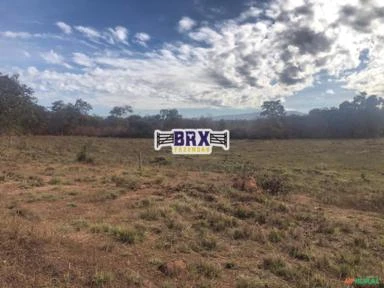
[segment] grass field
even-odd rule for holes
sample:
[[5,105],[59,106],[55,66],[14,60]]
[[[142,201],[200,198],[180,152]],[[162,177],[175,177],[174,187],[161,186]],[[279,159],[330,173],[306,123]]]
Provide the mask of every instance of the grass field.
[[[0,143],[0,287],[234,287],[239,288],[272,287],[342,287],[345,277],[370,276],[384,277],[384,140],[310,140],[232,141],[230,151],[214,150],[211,156],[172,156],[169,150],[154,152],[152,140],[126,139],[104,139],[73,137],[1,137]],[[138,161],[140,152],[142,160],[141,170]]]

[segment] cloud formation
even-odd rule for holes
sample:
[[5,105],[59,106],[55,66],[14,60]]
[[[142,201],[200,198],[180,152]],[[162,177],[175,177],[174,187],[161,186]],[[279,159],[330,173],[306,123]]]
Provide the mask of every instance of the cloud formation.
[[94,66],[92,59],[91,59],[86,55],[82,53],[76,52],[74,53],[73,54],[73,62],[78,65],[86,67],[90,67]]
[[4,31],[6,32],[1,32],[1,34],[3,37],[12,38],[18,38],[27,39],[32,37],[33,35],[31,33],[25,32],[18,32],[8,31]]
[[126,43],[126,42],[128,35],[128,30],[124,27],[120,26],[116,26],[114,29],[112,28],[107,29],[111,32],[111,33],[113,37],[116,41]]
[[90,27],[80,26],[75,26],[75,29],[86,36],[87,37],[91,39],[95,39],[101,37],[101,34],[96,30]]
[[61,65],[69,69],[73,68],[72,67],[64,61],[64,57],[61,55],[57,53],[52,50],[48,51],[50,52],[41,53],[41,56],[47,63],[52,64]]
[[184,17],[179,21],[178,26],[178,31],[182,33],[191,30],[196,24],[196,22],[192,19],[188,17]]
[[142,33],[142,32],[140,33],[136,33],[135,36],[135,42],[142,46],[146,47],[147,46],[147,42],[152,38],[146,33]]
[[72,29],[71,26],[63,22],[59,22],[61,21],[57,22],[56,21],[56,25],[61,29],[63,33],[67,34],[71,34],[72,33]]
[[[256,107],[266,100],[283,99],[315,84],[316,76],[320,73],[330,76],[346,88],[384,95],[384,2],[371,0],[352,0],[347,3],[342,0],[273,0],[268,5],[250,7],[235,19],[200,25],[188,17],[183,17],[178,24],[178,29],[187,40],[170,43],[165,43],[158,49],[146,49],[144,53],[116,45],[122,43],[128,44],[128,30],[122,26],[101,30],[83,26],[75,26],[75,30],[99,48],[81,52],[73,52],[71,60],[65,60],[52,50],[43,57],[48,63],[72,67],[80,70],[75,73],[44,70],[33,67],[20,73],[38,91],[46,95],[57,95],[69,93],[93,96],[93,102],[111,105],[128,102],[137,107],[144,108],[150,105],[186,107],[213,106]],[[145,46],[151,37],[144,33],[135,33],[132,41]],[[29,34],[17,34],[7,31],[1,36],[10,37],[28,37]]]

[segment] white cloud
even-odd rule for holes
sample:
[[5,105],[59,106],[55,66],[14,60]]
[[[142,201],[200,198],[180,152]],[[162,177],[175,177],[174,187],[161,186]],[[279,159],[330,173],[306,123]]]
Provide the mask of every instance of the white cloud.
[[30,58],[31,56],[29,52],[24,50],[22,51],[23,55],[27,58]]
[[208,27],[203,27],[198,30],[194,32],[190,32],[188,36],[194,40],[204,42],[211,44],[213,44],[219,42],[222,38],[223,40],[223,35],[219,33]]
[[61,21],[57,22],[56,21],[56,25],[61,29],[63,33],[67,34],[71,34],[72,33],[72,29],[71,26],[63,22],[59,22]]
[[47,63],[52,64],[61,65],[67,68],[72,68],[71,66],[64,61],[64,57],[61,55],[57,53],[52,50],[48,51],[50,52],[41,53],[41,56]]
[[126,43],[128,36],[128,30],[124,27],[120,26],[116,26],[115,29],[111,28],[108,29],[112,35],[113,37],[116,41]]
[[38,74],[38,72],[39,72],[37,68],[33,66],[31,66],[27,68],[27,72],[28,74],[33,76]]
[[255,7],[250,7],[249,9],[242,13],[241,14],[237,19],[237,21],[243,21],[248,19],[252,17],[257,17],[261,15],[263,11],[262,9]]
[[90,27],[80,26],[75,26],[75,29],[86,36],[87,37],[92,39],[101,37],[101,34],[96,30]]
[[85,54],[76,52],[77,53],[73,53],[73,62],[79,65],[87,67],[92,67],[94,64],[92,60],[86,55]]
[[[106,53],[104,47],[96,53],[73,53],[73,62],[86,68],[80,73],[62,73],[49,70],[32,73],[25,72],[24,76],[34,88],[44,87],[44,94],[59,95],[69,93],[88,95],[103,105],[112,105],[128,102],[137,108],[173,106],[184,107],[215,106],[226,105],[236,107],[256,107],[266,100],[283,99],[315,84],[316,74],[325,73],[337,82],[343,81],[346,88],[380,94],[384,94],[384,13],[383,2],[353,0],[347,3],[342,0],[309,0],[305,1],[283,0],[274,0],[263,10],[250,8],[235,19],[193,29],[196,25],[195,21],[186,17],[180,20],[179,30],[193,41],[166,43],[159,49],[142,53],[130,51],[130,56],[114,47],[113,53]],[[105,34],[90,28],[79,26],[74,28],[88,37],[106,41]],[[105,32],[113,36],[114,41],[127,41],[126,34],[115,35],[110,30]],[[65,63],[63,58],[50,55],[49,61],[56,61],[56,64]],[[361,68],[361,55],[363,51],[369,51],[366,62]],[[325,93],[332,95],[331,89]],[[117,28],[112,30],[117,33]]]
[[382,96],[384,93],[384,64],[382,60],[381,63],[372,63],[364,70],[357,72],[353,73],[349,76],[345,78],[346,82],[345,88],[352,89],[359,91],[364,91],[369,94]]
[[196,22],[192,19],[188,17],[183,17],[178,23],[178,31],[182,33],[191,30],[196,24]]
[[33,35],[27,32],[20,32],[4,31],[6,32],[1,32],[1,34],[3,37],[14,38],[20,38],[24,39],[31,38]]
[[148,33],[144,33],[140,32],[142,33],[136,33],[135,36],[135,42],[145,47],[147,46],[147,42],[151,39],[150,35],[146,34]]
[[333,95],[335,94],[334,90],[332,89],[327,89],[326,92],[326,94]]
[[0,31],[0,36],[3,37],[17,40],[18,39],[23,39],[21,40],[37,38],[38,39],[52,39],[63,40],[63,36],[62,38],[60,35],[45,33],[32,33],[21,31]]

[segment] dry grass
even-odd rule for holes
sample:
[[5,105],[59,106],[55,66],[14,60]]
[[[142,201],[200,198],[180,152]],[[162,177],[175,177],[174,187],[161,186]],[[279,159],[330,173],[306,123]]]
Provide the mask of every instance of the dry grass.
[[[383,231],[384,183],[382,167],[384,152],[382,140],[320,141],[232,141],[230,153],[216,149],[211,156],[201,157],[171,156],[170,151],[154,152],[151,140],[98,139],[75,137],[28,137],[8,139],[0,137],[0,287],[257,287],[341,287],[344,277],[372,275],[384,276],[384,242]],[[233,179],[244,174],[257,180],[261,190],[254,192],[240,191],[232,187]],[[185,271],[171,277],[160,271],[159,266],[174,260],[183,260],[187,265]],[[93,161],[78,162],[78,155],[87,144],[87,157]],[[140,151],[143,156],[143,168],[139,170],[137,156]]]

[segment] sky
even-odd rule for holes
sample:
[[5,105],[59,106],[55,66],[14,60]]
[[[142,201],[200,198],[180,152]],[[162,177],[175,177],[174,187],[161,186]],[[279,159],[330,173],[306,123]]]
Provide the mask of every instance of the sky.
[[78,97],[91,103],[96,114],[106,115],[114,105],[131,105],[135,112],[150,114],[161,109],[176,108],[188,116],[209,116],[244,113],[257,110],[264,101],[281,100],[287,109],[307,112],[312,108],[337,106],[343,101],[352,99],[359,91],[382,96],[384,91],[384,0],[272,0],[268,1],[236,0],[113,0],[109,1],[99,0],[0,0],[0,72],[4,74],[19,73],[21,81],[32,87],[40,105],[48,106],[54,101],[59,99],[73,103]]

